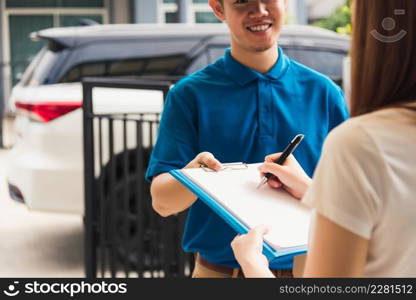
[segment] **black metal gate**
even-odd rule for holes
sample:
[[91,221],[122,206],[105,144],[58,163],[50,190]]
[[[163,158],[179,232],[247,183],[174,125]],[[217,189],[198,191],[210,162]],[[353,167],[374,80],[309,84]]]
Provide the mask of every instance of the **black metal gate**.
[[162,91],[164,100],[173,81],[96,78],[88,78],[83,81],[84,137],[85,241],[85,260],[86,274],[87,278],[102,277],[188,277],[193,267],[193,255],[182,251],[180,244],[185,217],[184,213],[166,218],[159,217],[152,209],[148,182],[144,178],[151,150],[155,140],[161,113],[98,113],[94,111],[93,92],[94,88],[117,88]]

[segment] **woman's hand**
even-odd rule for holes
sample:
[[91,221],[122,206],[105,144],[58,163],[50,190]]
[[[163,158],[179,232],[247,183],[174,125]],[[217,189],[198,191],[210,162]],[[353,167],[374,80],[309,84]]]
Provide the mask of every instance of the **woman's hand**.
[[312,180],[308,176],[304,171],[293,155],[288,156],[283,165],[279,165],[273,162],[280,158],[281,153],[275,153],[265,157],[265,162],[259,166],[259,170],[261,173],[261,177],[264,177],[266,173],[270,173],[275,175],[268,179],[267,183],[274,188],[278,188],[282,187],[286,190],[292,195],[296,198],[301,199],[304,195]]
[[244,273],[246,277],[274,277],[269,268],[269,263],[266,257],[262,254],[263,242],[263,236],[268,233],[269,227],[264,225],[260,225],[251,230],[249,233],[243,235],[239,235],[235,237],[231,244],[235,257],[238,262],[242,268]]

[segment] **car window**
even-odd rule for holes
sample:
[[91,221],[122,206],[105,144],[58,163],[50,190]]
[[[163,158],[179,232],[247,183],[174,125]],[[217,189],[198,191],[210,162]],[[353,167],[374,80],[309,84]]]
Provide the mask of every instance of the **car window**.
[[[131,76],[154,75],[172,75],[172,72],[176,71],[176,67],[187,66],[187,60],[186,55],[199,44],[201,40],[201,36],[174,36],[160,37],[148,35],[141,38],[117,37],[112,37],[111,39],[87,41],[76,47],[72,48],[70,54],[55,76],[55,82],[70,82],[77,81],[87,73],[90,76]],[[133,64],[134,66],[127,66],[127,64]],[[116,65],[116,62],[122,62]]]
[[286,47],[285,52],[288,56],[301,63],[319,72],[324,74],[332,79],[337,82],[342,78],[343,59],[347,54],[343,52],[338,50],[327,49],[313,48],[298,48]]
[[79,82],[84,77],[90,76],[107,77],[136,76],[155,76],[159,75],[161,76],[178,75],[177,70],[183,65],[187,65],[187,57],[183,54],[178,54],[176,55],[154,57],[141,57],[124,60],[110,60],[87,63],[77,65],[71,68],[59,81],[60,83]]
[[41,50],[26,70],[22,78],[21,83],[25,86],[37,86],[48,82],[51,71],[55,66],[58,61],[62,51],[61,50],[55,51],[48,45]]

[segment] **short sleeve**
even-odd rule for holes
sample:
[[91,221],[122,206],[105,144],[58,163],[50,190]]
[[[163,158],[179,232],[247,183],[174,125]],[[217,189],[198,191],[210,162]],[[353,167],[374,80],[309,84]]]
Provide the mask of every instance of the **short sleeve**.
[[361,126],[357,126],[348,121],[331,132],[324,144],[323,152],[314,176],[312,184],[302,201],[313,208],[319,213],[344,228],[364,238],[369,239],[376,223],[382,207],[381,198],[383,191],[383,183],[386,172],[384,163],[374,142]]
[[176,86],[168,93],[166,100],[159,127],[157,140],[151,155],[148,168],[146,174],[146,179],[150,180],[156,175],[175,169],[183,168],[186,164],[196,156],[197,152],[197,115],[196,108],[192,100],[192,95],[185,95],[184,91]]
[[342,123],[349,118],[349,114],[343,92],[338,86],[334,86],[329,93],[329,98],[330,106],[329,104],[330,109],[329,114],[330,119],[329,123],[328,132]]

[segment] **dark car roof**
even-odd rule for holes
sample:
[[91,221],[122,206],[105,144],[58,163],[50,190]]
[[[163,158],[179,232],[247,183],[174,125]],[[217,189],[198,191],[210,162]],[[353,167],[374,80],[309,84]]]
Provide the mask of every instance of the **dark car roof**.
[[[229,44],[229,35],[227,27],[223,24],[127,24],[125,25],[98,25],[79,27],[53,28],[39,31],[31,34],[31,39],[45,39],[56,43],[64,47],[76,47],[87,43],[99,41],[110,41],[137,39],[145,39],[147,40],[169,38],[183,38],[208,39],[214,43],[218,43]],[[328,30],[312,26],[292,25],[285,25],[278,43],[283,44],[310,46],[317,46],[326,47],[348,51],[349,47],[349,40],[347,36],[338,34]]]
[[[174,76],[188,74],[197,70],[214,61],[223,55],[224,51],[230,44],[230,35],[225,24],[169,24],[163,25],[151,24],[128,24],[126,25],[97,25],[82,27],[72,27],[47,29],[32,33],[31,37],[48,41],[48,49],[52,50],[54,61],[48,69],[48,74],[38,82],[44,83],[71,82],[83,74],[84,68],[90,77],[92,72],[107,74],[113,64],[120,68],[127,68],[121,76],[126,76],[132,72],[137,76],[149,76],[161,73],[165,75]],[[297,61],[328,76],[339,84],[342,79],[342,61],[349,51],[349,37],[319,27],[295,25],[285,25],[278,42],[288,56]]]

